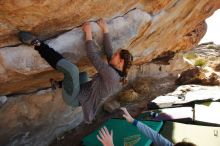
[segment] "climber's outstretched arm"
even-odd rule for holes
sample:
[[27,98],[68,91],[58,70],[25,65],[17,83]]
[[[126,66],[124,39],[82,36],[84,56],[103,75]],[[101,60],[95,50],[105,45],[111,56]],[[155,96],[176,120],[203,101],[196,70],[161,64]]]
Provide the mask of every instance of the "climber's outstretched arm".
[[121,108],[121,109],[124,113],[123,112],[123,116],[127,121],[127,122],[131,123],[138,128],[139,131],[145,135],[145,137],[150,138],[153,142],[155,145],[160,146],[173,146],[173,143],[172,143],[161,135],[146,125],[136,120],[132,117],[131,116],[128,112],[126,108]]
[[88,41],[92,40],[92,31],[91,27],[90,22],[85,22],[82,27],[82,29],[85,33],[85,37],[86,41]]
[[97,23],[101,29],[104,34],[103,39],[103,41],[104,51],[107,56],[107,60],[110,61],[112,57],[113,53],[113,50],[111,42],[111,38],[110,36],[108,27],[106,21],[103,19],[101,19],[97,21]]
[[91,27],[89,22],[85,22],[83,26],[83,31],[85,32],[86,44],[86,48],[87,56],[93,65],[103,78],[105,78],[107,81],[111,79],[112,77],[110,76],[114,75],[114,71],[111,66],[110,66],[103,60],[102,59],[100,55],[97,50],[97,48],[95,44],[92,39],[92,32]]

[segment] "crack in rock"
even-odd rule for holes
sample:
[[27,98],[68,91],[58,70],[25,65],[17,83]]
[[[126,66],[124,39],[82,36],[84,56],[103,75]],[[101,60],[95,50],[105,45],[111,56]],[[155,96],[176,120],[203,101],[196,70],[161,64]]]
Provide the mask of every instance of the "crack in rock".
[[[112,43],[114,51],[120,48],[125,48],[130,45],[131,40],[135,38],[142,27],[147,23],[151,21],[151,16],[147,13],[139,9],[133,9],[121,17],[117,17],[114,19],[107,21],[112,39]],[[0,49],[0,56],[3,61],[3,66],[8,69],[26,75],[41,72],[47,69],[49,66],[32,47],[24,45],[20,45],[16,47],[7,47]],[[47,40],[46,42],[49,46],[54,48],[57,51],[63,54],[63,53],[70,54],[74,54],[75,58],[68,58],[71,62],[76,63],[80,60],[79,59],[86,56],[85,49],[84,34],[80,27],[73,29],[70,31],[64,33],[53,39]],[[95,22],[91,22],[91,24],[93,31],[94,40],[98,46],[102,47],[102,34],[98,26]]]

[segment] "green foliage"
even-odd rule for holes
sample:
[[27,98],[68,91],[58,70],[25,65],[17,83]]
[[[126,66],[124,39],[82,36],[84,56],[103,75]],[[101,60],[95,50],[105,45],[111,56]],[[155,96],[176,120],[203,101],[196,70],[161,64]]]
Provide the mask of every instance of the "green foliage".
[[194,59],[198,57],[197,54],[196,54],[192,52],[193,53],[187,53],[185,56],[185,58],[190,59],[188,60]]
[[204,66],[207,64],[207,61],[203,59],[199,59],[197,60],[196,60],[194,65],[197,66],[203,67]]

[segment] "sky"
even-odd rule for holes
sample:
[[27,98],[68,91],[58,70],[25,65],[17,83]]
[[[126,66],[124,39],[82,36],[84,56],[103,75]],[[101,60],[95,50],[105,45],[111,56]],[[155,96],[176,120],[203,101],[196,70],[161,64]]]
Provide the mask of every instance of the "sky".
[[201,43],[210,42],[212,41],[213,42],[216,44],[220,45],[220,9],[218,9],[213,15],[206,19],[206,22],[208,27],[207,31],[205,35],[202,39],[199,44]]

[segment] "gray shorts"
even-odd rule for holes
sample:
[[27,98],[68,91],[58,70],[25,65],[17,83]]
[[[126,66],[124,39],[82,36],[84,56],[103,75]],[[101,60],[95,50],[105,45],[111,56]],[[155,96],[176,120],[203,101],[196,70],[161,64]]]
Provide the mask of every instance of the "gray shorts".
[[79,71],[78,67],[74,64],[70,62],[65,59],[60,59],[62,60],[59,60],[56,66],[56,69],[64,73],[64,79],[62,83],[62,93],[64,101],[69,105],[74,107],[79,106],[79,102],[77,98],[76,98],[79,93],[80,89],[80,84],[84,83],[88,81],[88,77],[86,72],[79,73]]

